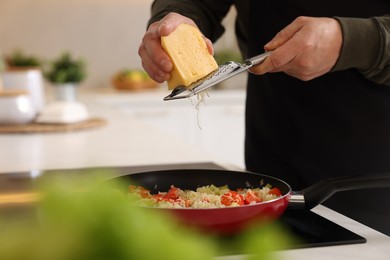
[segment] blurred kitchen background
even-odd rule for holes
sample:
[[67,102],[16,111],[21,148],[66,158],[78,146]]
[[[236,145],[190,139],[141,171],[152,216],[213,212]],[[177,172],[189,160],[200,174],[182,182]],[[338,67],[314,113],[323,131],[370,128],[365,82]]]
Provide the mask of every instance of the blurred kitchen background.
[[[44,59],[51,59],[64,51],[70,51],[75,57],[83,57],[88,65],[88,76],[82,84],[91,87],[103,87],[109,85],[112,77],[117,71],[123,68],[141,68],[140,60],[137,53],[139,44],[146,28],[146,24],[150,13],[151,0],[33,0],[0,0],[0,50],[4,55],[12,53],[16,49],[22,50],[27,54],[35,55]],[[236,50],[233,28],[230,24],[234,23],[234,9],[225,22],[229,28],[224,36],[216,45],[216,49],[227,49]]]
[[[89,91],[88,98],[95,103],[118,110],[184,142],[195,146],[225,162],[244,168],[243,144],[244,136],[244,114],[246,74],[239,75],[214,88],[206,100],[207,105],[201,105],[199,110],[195,109],[196,98],[192,101],[187,100],[163,102],[162,98],[170,93],[164,83],[154,89],[131,91],[120,91],[114,88],[112,80],[117,73],[125,68],[138,69],[142,68],[138,52],[138,48],[145,31],[151,8],[152,0],[8,0],[0,0],[0,51],[3,56],[9,56],[18,49],[27,55],[31,55],[47,61],[52,61],[65,51],[71,53],[74,58],[81,58],[86,62],[87,77],[80,83],[79,92]],[[230,60],[232,56],[239,56],[234,31],[235,10],[233,8],[223,22],[226,28],[224,36],[215,43],[215,53]],[[45,92],[55,91],[47,79],[45,83]],[[46,104],[50,103],[50,99],[46,96]]]

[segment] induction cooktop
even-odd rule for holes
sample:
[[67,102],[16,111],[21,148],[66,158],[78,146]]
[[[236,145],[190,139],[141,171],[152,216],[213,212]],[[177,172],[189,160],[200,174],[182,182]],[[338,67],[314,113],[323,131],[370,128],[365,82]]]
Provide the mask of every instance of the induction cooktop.
[[281,218],[281,223],[285,225],[287,229],[289,229],[292,235],[299,238],[292,246],[298,248],[312,247],[329,246],[361,243],[365,243],[366,239],[327,219],[311,211],[305,210],[287,210]]
[[[287,249],[309,248],[341,245],[365,243],[366,239],[319,215],[311,211],[305,210],[287,210],[279,220],[280,226],[284,228],[284,232],[292,238]],[[240,237],[241,236],[222,237],[216,238],[220,249],[221,255],[239,255],[243,254],[242,249],[239,245]]]
[[[294,248],[303,248],[327,246],[351,244],[362,243],[366,242],[366,239],[321,216],[309,210],[291,210],[286,211],[280,219],[280,222],[291,232],[292,236],[298,238],[292,246]],[[71,174],[82,174],[92,169],[90,168],[72,169],[44,171],[37,173],[25,172],[4,174],[0,174],[0,192],[9,191],[19,192],[28,190],[31,187],[34,180],[34,174],[43,175],[50,175],[51,173],[68,175]],[[213,163],[207,162],[203,163],[179,164],[175,165],[162,165],[121,167],[106,167],[115,172],[119,175],[140,172],[157,170],[178,169],[225,169],[222,167]],[[104,169],[105,167],[100,167],[97,169]],[[234,251],[234,249],[229,249],[229,251]],[[231,253],[240,253],[238,252],[228,252]]]

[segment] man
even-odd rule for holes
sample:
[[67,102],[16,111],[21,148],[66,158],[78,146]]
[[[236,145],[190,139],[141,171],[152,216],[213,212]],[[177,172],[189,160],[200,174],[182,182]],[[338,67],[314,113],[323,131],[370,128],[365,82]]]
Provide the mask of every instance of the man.
[[[390,15],[390,3],[386,0],[366,0],[358,1],[346,0],[315,2],[307,0],[242,1],[224,0],[215,1],[199,0],[157,0],[153,3],[150,23],[139,49],[139,53],[145,70],[159,83],[169,79],[172,66],[168,56],[161,48],[159,40],[162,35],[168,35],[180,23],[187,23],[199,27],[204,34],[211,53],[213,49],[209,40],[214,41],[224,32],[220,22],[233,4],[237,10],[236,32],[240,48],[245,58],[257,55],[265,50],[273,52],[261,65],[252,68],[248,81],[246,108],[246,128],[245,151],[246,166],[248,170],[271,175],[285,180],[295,189],[301,189],[327,177],[390,172]],[[332,197],[326,205],[390,234],[390,206],[383,206],[383,198],[390,198],[390,188],[354,192],[344,192]]]

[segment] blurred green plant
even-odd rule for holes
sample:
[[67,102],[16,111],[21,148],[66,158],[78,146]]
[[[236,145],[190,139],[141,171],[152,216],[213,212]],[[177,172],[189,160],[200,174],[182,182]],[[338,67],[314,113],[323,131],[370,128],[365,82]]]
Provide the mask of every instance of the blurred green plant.
[[[113,182],[108,185],[101,186],[102,177],[93,178],[89,174],[87,178],[64,178],[60,179],[52,178],[48,181],[41,183],[39,190],[44,196],[37,206],[38,218],[32,221],[3,219],[0,223],[0,259],[15,260],[95,260],[168,259],[172,260],[193,259],[212,259],[216,256],[225,254],[219,247],[218,239],[198,233],[193,230],[179,225],[168,215],[136,206],[132,202],[121,190],[124,184]],[[274,229],[272,225],[267,228],[254,228],[238,238],[234,245],[244,250],[240,252],[249,254],[248,259],[270,259],[269,251],[283,249],[286,244],[282,241],[286,234],[283,229]]]
[[15,50],[12,54],[7,57],[6,58],[6,62],[9,67],[41,67],[41,66],[43,62],[35,56],[25,54],[22,50],[18,49],[19,50]]
[[242,57],[240,53],[236,51],[228,49],[222,49],[224,50],[220,50],[216,51],[214,57],[218,65],[220,65],[225,63],[229,61],[242,62]]
[[49,66],[45,69],[44,74],[46,78],[49,82],[57,84],[72,83],[79,83],[83,81],[86,77],[86,65],[84,60],[80,58],[78,59],[73,58],[69,52],[63,52],[60,56],[49,64]]
[[247,254],[247,260],[276,260],[281,258],[277,254],[277,252],[286,249],[290,248],[295,243],[295,239],[288,233],[284,226],[277,223],[270,223],[266,225],[254,226],[246,231],[242,239],[238,240],[238,246],[241,250]]
[[[59,182],[44,187],[44,197],[38,208],[40,218],[37,222],[8,225],[0,233],[0,259],[14,260],[18,259],[31,260],[61,259],[84,260],[114,259],[118,260],[139,259],[190,259],[210,259],[214,253],[212,246],[192,233],[186,232],[179,228],[165,215],[154,215],[139,207],[133,206],[123,194],[117,191],[115,184],[108,187],[96,187],[86,192],[81,191],[77,192],[70,189],[76,182],[60,183]],[[76,186],[81,187],[78,183]]]

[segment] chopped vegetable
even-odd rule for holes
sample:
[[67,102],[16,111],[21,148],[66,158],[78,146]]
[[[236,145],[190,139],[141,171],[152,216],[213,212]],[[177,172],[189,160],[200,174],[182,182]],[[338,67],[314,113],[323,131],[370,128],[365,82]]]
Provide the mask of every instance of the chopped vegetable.
[[277,196],[281,196],[282,195],[281,191],[277,188],[272,188],[271,190],[270,188],[269,194],[276,195]]
[[243,196],[235,191],[230,191],[221,196],[221,203],[226,206],[239,205],[244,205],[244,200]]
[[151,194],[150,191],[141,186],[135,186],[131,185],[129,188],[129,193],[138,196],[137,204],[142,206],[164,208],[216,208],[231,207],[254,204],[278,198],[282,195],[281,191],[277,188],[272,188],[269,184],[262,188],[248,189],[242,189],[230,190],[227,185],[218,187],[214,185],[203,186],[196,189],[196,191],[190,190],[183,190],[172,185],[168,192],[159,192],[156,194]]
[[248,190],[246,193],[244,202],[246,203],[244,204],[250,204],[262,202],[262,199],[258,196],[251,190]]

